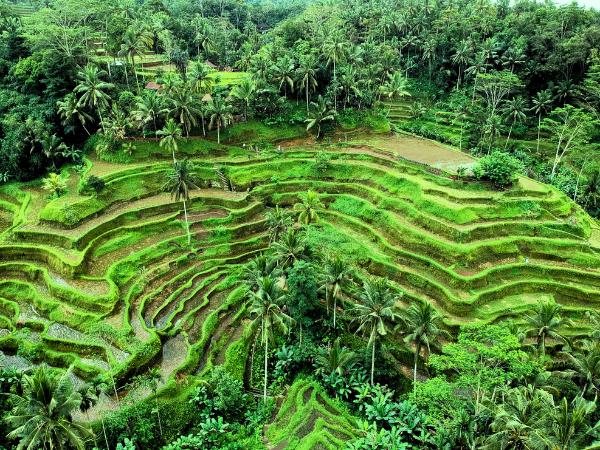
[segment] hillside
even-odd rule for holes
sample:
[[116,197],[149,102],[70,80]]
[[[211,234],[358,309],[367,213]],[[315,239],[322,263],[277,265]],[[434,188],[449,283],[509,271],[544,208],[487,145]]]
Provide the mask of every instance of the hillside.
[[[244,328],[246,301],[237,283],[238,268],[267,246],[265,211],[274,206],[291,207],[309,189],[317,191],[324,205],[319,226],[309,229],[308,240],[325,253],[342,248],[362,272],[387,277],[404,292],[403,304],[422,299],[434,304],[450,327],[469,322],[493,322],[500,317],[517,316],[542,299],[555,299],[573,317],[600,302],[600,231],[588,216],[556,190],[522,177],[513,189],[501,192],[479,182],[453,180],[451,176],[399,158],[416,144],[399,136],[367,136],[347,143],[314,145],[293,142],[280,153],[275,149],[252,155],[236,146],[223,146],[210,155],[191,153],[203,188],[193,191],[189,212],[194,249],[186,248],[181,206],[161,190],[169,160],[166,155],[151,162],[142,154],[129,164],[105,163],[90,157],[85,174],[99,176],[107,183],[104,191],[96,197],[75,192],[81,175],[69,168],[69,194],[50,201],[37,183],[2,187],[3,222],[0,290],[3,333],[0,348],[24,365],[42,362],[65,368],[73,363],[80,378],[88,379],[109,369],[119,378],[153,365],[159,368],[164,380],[185,374],[198,374],[215,364],[224,364],[241,375],[250,340]],[[236,191],[222,190],[214,167],[219,166]],[[329,158],[326,169],[317,169],[315,157],[323,151]],[[570,328],[568,334],[585,333],[582,328]]]

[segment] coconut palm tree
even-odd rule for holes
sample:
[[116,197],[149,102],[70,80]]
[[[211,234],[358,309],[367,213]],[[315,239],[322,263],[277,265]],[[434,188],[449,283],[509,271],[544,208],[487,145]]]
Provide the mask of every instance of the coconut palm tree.
[[314,362],[318,372],[322,373],[325,376],[329,376],[333,374],[341,375],[356,362],[358,354],[345,347],[341,346],[340,339],[338,336],[330,347],[319,348],[319,351],[315,357]]
[[188,83],[181,83],[172,90],[169,100],[171,106],[168,114],[176,119],[183,127],[188,138],[192,127],[197,125],[197,119],[201,114],[199,102],[193,93],[192,89]]
[[177,140],[181,138],[182,134],[182,131],[179,125],[171,118],[170,118],[162,129],[156,132],[157,136],[161,136],[160,147],[165,148],[172,152],[173,161],[174,165],[176,162],[175,153],[178,149],[178,145]]
[[232,108],[231,105],[227,104],[221,97],[217,96],[210,101],[208,110],[210,115],[210,120],[209,127],[213,129],[216,125],[217,131],[218,142],[220,145],[220,131],[221,127],[226,127],[233,122]]
[[[118,55],[120,56],[124,56],[131,61],[132,67],[136,80],[138,92],[140,91],[139,79],[135,65],[135,58],[144,54],[152,46],[153,40],[153,35],[143,27],[137,26],[132,26],[125,32]],[[127,70],[125,72],[127,75]]]
[[74,93],[81,94],[78,105],[87,107],[98,112],[101,124],[103,121],[102,114],[102,110],[106,109],[109,105],[110,97],[107,92],[115,86],[111,83],[105,82],[100,78],[106,74],[103,70],[99,70],[95,65],[87,64],[83,70],[78,72],[78,84],[74,89]]
[[332,300],[333,302],[333,328],[336,329],[337,305],[337,300],[342,299],[341,295],[345,287],[350,283],[352,272],[350,265],[344,260],[337,256],[335,258],[326,260],[324,267],[323,279],[326,295],[326,301],[328,306]]
[[306,103],[306,110],[308,115],[309,109],[309,102],[310,92],[314,92],[318,85],[317,78],[316,80],[317,71],[315,68],[317,64],[316,58],[312,57],[306,57],[301,59],[300,64],[297,70],[297,73],[300,80],[300,89],[305,91]]
[[337,31],[330,34],[324,41],[322,51],[327,61],[327,65],[333,64],[333,77],[334,99],[334,112],[337,113],[337,96],[336,92],[337,86],[337,75],[336,68],[338,63],[346,57],[349,43],[344,37],[341,32]]
[[188,245],[191,244],[191,238],[190,229],[187,211],[186,202],[190,200],[190,190],[194,189],[198,189],[197,180],[194,174],[194,166],[192,162],[187,160],[180,161],[175,161],[173,169],[167,174],[167,181],[164,186],[164,190],[168,191],[177,202],[181,200],[183,203],[184,212],[186,224]]
[[525,112],[528,110],[526,102],[523,97],[516,97],[512,99],[505,102],[504,113],[505,117],[511,121],[509,131],[505,145],[505,149],[507,148],[514,126],[517,122],[521,122],[525,120],[527,116]]
[[79,122],[89,136],[90,133],[86,126],[86,122],[92,122],[93,118],[85,111],[83,105],[80,104],[74,93],[67,94],[63,100],[57,102],[58,112],[62,120],[62,125],[65,126],[65,131],[68,133],[75,133],[75,118]]
[[410,92],[408,90],[408,79],[403,75],[401,71],[397,71],[392,73],[388,73],[388,78],[386,83],[382,86],[380,90],[383,95],[390,99],[397,99],[405,97],[410,96]]
[[320,201],[318,193],[314,191],[309,190],[303,197],[301,202],[295,204],[293,209],[299,213],[298,220],[299,223],[305,225],[309,225],[312,223],[318,223],[319,219],[317,211],[318,208],[323,208],[324,206]]
[[200,61],[194,61],[188,75],[189,80],[192,84],[196,93],[207,93],[211,91],[213,86],[213,78],[210,77],[211,70],[208,65]]
[[294,90],[294,77],[295,71],[294,62],[289,58],[282,58],[275,66],[273,69],[274,82],[278,84],[280,92],[283,86],[284,90],[284,95],[287,96],[287,88],[289,87],[292,94]]
[[359,323],[357,331],[369,335],[368,346],[372,348],[370,383],[374,385],[375,354],[376,346],[379,339],[387,334],[388,330],[388,325],[397,321],[399,317],[395,311],[395,304],[398,297],[390,288],[388,282],[384,279],[368,279],[364,281],[362,291],[360,295],[360,303],[355,304],[351,312],[356,318],[352,320]]
[[552,94],[549,90],[544,90],[537,92],[532,100],[533,106],[531,109],[538,117],[537,147],[537,151],[539,154],[540,141],[541,121],[543,115],[551,110],[553,101]]
[[249,287],[252,289],[258,286],[259,280],[265,277],[270,276],[275,277],[279,276],[280,272],[278,268],[276,259],[266,255],[261,254],[250,261],[244,268],[244,278]]
[[600,388],[600,344],[588,342],[584,342],[583,347],[579,350],[572,352],[566,352],[562,353],[570,361],[571,370],[565,371],[568,375],[573,376],[579,381],[582,386],[582,396],[591,393],[598,395]]
[[256,94],[256,85],[254,81],[250,78],[243,78],[240,83],[235,86],[232,90],[230,95],[235,98],[243,102],[244,106],[244,120],[247,121],[248,117],[248,111],[250,103],[254,98]]
[[263,397],[265,403],[267,398],[268,368],[269,343],[273,341],[277,332],[284,334],[289,332],[289,329],[294,323],[293,319],[282,310],[281,306],[286,296],[279,286],[275,277],[267,276],[260,279],[256,291],[249,291],[249,297],[252,302],[250,310],[250,313],[254,327],[260,327],[261,342],[264,346],[264,384]]
[[498,405],[491,404],[488,408],[493,418],[491,424],[492,434],[485,439],[485,448],[512,449],[526,449],[549,448],[543,444],[547,439],[545,435],[545,430],[547,423],[548,413],[553,406],[552,395],[541,389],[537,389],[531,385],[509,389],[504,395],[504,401]]
[[279,236],[289,228],[291,227],[293,223],[291,215],[285,209],[281,208],[277,205],[274,209],[270,209],[266,214],[267,225],[271,243],[278,240]]
[[72,414],[80,407],[81,397],[74,389],[70,371],[58,376],[52,376],[46,366],[40,366],[33,375],[23,375],[22,382],[22,394],[7,393],[14,406],[12,410],[5,418],[11,431],[6,435],[10,439],[19,439],[17,449],[56,448],[62,449],[68,446],[80,450],[84,450],[86,441],[94,436],[92,431],[83,424],[72,419]]
[[[88,411],[98,403],[100,396],[107,388],[106,383],[100,378],[95,378],[88,384],[83,385],[78,391],[82,397],[82,402],[80,406],[80,411],[84,413],[88,416],[88,421],[90,421]],[[104,439],[107,449],[110,448],[108,440],[103,416],[100,416]]]
[[577,396],[569,402],[564,396],[561,401],[550,410],[550,416],[549,439],[551,443],[550,448],[564,450],[574,450],[586,448],[590,441],[600,430],[600,421],[596,421],[595,425],[591,425],[589,421],[594,420],[593,416],[596,409],[596,402],[586,400],[580,396]]
[[566,338],[559,332],[560,328],[571,323],[569,320],[561,318],[560,313],[562,309],[560,305],[552,302],[540,302],[524,317],[529,327],[527,334],[535,333],[537,337],[537,344],[539,353],[543,357],[545,353],[546,338],[548,337],[566,342]]
[[133,119],[144,126],[149,123],[153,123],[154,132],[158,133],[157,122],[166,112],[166,110],[163,105],[163,98],[154,91],[148,91],[143,93],[143,95],[137,97],[136,100],[135,108],[132,113]]
[[464,41],[452,56],[451,59],[454,64],[458,66],[458,75],[456,87],[458,89],[460,86],[462,79],[462,70],[469,62],[471,58],[471,54],[472,50],[470,42]]
[[296,261],[304,259],[308,254],[308,249],[305,242],[304,235],[294,228],[290,227],[285,234],[282,235],[279,240],[273,242],[271,247],[280,267],[286,269],[293,266]]
[[317,128],[317,140],[321,135],[321,126],[324,122],[331,121],[335,120],[335,112],[330,110],[329,107],[323,98],[319,96],[316,103],[311,101],[313,108],[306,120],[307,124],[306,130],[309,131],[316,126]]
[[430,346],[441,336],[449,334],[441,328],[442,317],[429,302],[413,302],[402,314],[402,325],[405,335],[404,341],[415,345],[413,376],[414,387],[416,387],[417,370],[419,357],[423,346],[427,347],[427,354],[430,354]]

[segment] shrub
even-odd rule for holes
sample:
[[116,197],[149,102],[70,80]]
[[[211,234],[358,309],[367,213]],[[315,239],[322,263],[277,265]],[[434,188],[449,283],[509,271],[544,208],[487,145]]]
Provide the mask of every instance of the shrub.
[[49,192],[51,197],[58,197],[66,192],[67,188],[67,183],[65,179],[59,174],[55,173],[50,173],[47,177],[43,179],[43,189]]
[[85,186],[85,190],[89,190],[93,191],[97,194],[98,194],[104,190],[106,184],[104,180],[103,179],[93,175],[91,175],[86,179]]
[[505,189],[513,185],[519,174],[523,172],[523,163],[516,158],[505,152],[496,151],[491,154],[482,158],[475,174],[481,178],[490,181],[497,189]]

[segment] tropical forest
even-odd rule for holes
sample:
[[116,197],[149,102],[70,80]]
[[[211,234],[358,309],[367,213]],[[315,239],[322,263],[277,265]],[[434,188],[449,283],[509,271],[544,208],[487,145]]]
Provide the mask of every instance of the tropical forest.
[[0,450],[600,450],[600,2],[589,0],[435,0],[0,0]]

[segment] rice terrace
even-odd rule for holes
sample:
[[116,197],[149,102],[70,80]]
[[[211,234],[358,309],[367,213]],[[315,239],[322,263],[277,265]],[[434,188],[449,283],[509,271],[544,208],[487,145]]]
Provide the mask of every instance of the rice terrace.
[[0,450],[19,449],[228,449],[521,449],[574,450],[600,447],[600,233],[600,11],[575,4],[560,7],[549,1],[434,0],[316,0],[192,1],[0,0]]

